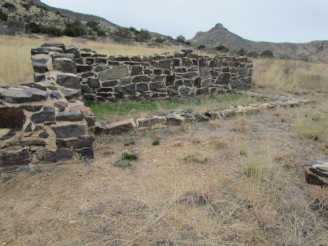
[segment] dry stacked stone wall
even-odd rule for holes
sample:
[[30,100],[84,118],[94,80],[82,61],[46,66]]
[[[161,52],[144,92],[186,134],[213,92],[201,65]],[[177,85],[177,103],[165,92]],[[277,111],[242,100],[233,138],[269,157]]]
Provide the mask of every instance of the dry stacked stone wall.
[[[81,92],[79,80],[75,74],[51,72],[56,64],[49,61],[49,54],[58,55],[61,48],[55,45],[38,49],[41,53],[33,58],[33,62],[34,70],[43,74],[41,79],[36,76],[36,82],[15,87],[4,87],[0,88],[0,173],[4,170],[11,170],[24,165],[43,163],[50,163],[78,159],[93,159],[94,155],[92,146],[94,141],[95,117],[90,108],[86,107],[81,100]],[[62,57],[61,64],[71,60]],[[74,62],[68,62],[68,66],[76,66]],[[63,78],[62,84],[58,83],[61,78]]]
[[122,99],[147,99],[187,97],[192,97],[222,93],[236,89],[244,89],[250,87],[253,63],[246,57],[218,56],[214,58],[193,54],[191,50],[183,50],[173,54],[149,56],[114,56],[99,54],[89,49],[79,49],[61,44],[46,44],[42,47],[31,50],[36,82],[44,80],[49,72],[56,71],[56,79],[58,84],[74,89],[80,89],[85,101],[114,101]]
[[248,58],[223,56],[213,58],[197,55],[188,50],[166,55],[144,56],[110,56],[97,53],[89,49],[80,49],[73,47],[68,47],[60,43],[50,43],[31,50],[35,82],[15,87],[0,87],[0,171],[30,164],[54,162],[77,159],[86,159],[94,157],[92,145],[94,141],[95,117],[89,108],[84,106],[83,101],[114,101],[127,98],[144,100],[183,97],[193,97],[205,95],[213,95],[238,88],[246,88],[250,86],[252,71],[252,63]]

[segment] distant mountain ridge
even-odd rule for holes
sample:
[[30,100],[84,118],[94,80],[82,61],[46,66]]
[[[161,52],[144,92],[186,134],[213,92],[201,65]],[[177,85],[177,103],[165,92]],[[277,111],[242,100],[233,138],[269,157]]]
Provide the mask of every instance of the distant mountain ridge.
[[26,0],[29,2],[38,6],[44,7],[48,9],[53,11],[57,11],[64,16],[68,17],[69,18],[76,19],[82,21],[94,21],[99,22],[103,24],[109,25],[116,28],[120,26],[111,22],[104,18],[98,16],[80,13],[72,11],[65,9],[58,8],[50,6],[44,3],[39,0]]
[[231,50],[236,50],[243,49],[248,52],[253,51],[260,53],[265,50],[271,50],[276,57],[287,59],[295,59],[311,61],[317,61],[328,62],[328,41],[314,41],[307,43],[287,43],[259,42],[248,40],[241,37],[231,32],[227,29],[221,24],[217,24],[214,28],[206,32],[198,32],[192,40],[191,38],[191,43],[196,46],[200,45],[204,45],[211,48],[221,45],[225,45]]

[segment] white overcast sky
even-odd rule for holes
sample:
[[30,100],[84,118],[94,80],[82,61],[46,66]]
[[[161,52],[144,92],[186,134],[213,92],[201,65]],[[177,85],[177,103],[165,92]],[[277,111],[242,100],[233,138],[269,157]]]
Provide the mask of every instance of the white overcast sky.
[[256,41],[285,42],[306,42],[316,40],[328,40],[328,0],[40,0],[51,6],[68,9],[78,12],[100,16],[116,24],[127,27],[133,26],[138,29],[143,28],[155,32],[175,37],[181,34],[190,40],[199,31],[207,31],[214,27],[216,23],[221,23],[229,30],[244,38]]

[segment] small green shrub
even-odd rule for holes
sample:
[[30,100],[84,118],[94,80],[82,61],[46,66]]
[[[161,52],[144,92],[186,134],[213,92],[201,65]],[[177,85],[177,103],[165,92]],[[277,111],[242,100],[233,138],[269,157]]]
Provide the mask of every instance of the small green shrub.
[[236,54],[240,56],[245,56],[246,55],[246,51],[244,49],[241,49],[237,50]]
[[229,52],[229,48],[223,45],[220,45],[218,46],[214,49],[220,52],[225,53]]
[[199,50],[203,50],[207,47],[204,45],[200,45],[196,48]]
[[274,56],[272,51],[270,50],[264,50],[261,54],[261,58],[273,58]]
[[145,29],[141,29],[139,33],[140,34],[137,34],[135,39],[136,39],[137,42],[145,42],[150,40],[151,39],[151,35],[149,31]]
[[252,51],[248,53],[247,56],[253,58],[258,58],[259,56],[259,55],[256,51]]
[[6,2],[1,6],[4,8],[9,9],[7,10],[12,10],[12,11],[16,10],[16,6],[15,5],[11,3]]
[[121,157],[123,161],[124,160],[127,160],[134,161],[138,160],[138,155],[135,153],[130,153],[124,152]]
[[182,35],[178,35],[180,36],[177,36],[176,41],[180,43],[185,43],[186,42],[186,38]]
[[127,160],[121,160],[123,159],[116,161],[114,164],[115,167],[119,167],[120,168],[125,169],[132,166],[130,162]]
[[134,140],[130,140],[124,143],[125,146],[130,146],[135,145],[135,141]]
[[5,23],[8,19],[8,15],[5,13],[3,13],[0,9],[0,20],[4,21]]
[[152,145],[156,146],[160,145],[160,140],[154,140],[152,143]]

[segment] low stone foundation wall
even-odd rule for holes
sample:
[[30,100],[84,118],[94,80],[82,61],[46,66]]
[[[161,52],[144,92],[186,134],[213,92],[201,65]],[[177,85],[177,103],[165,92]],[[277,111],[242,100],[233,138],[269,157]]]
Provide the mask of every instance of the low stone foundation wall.
[[59,86],[57,87],[50,82],[48,84],[44,83],[39,83],[16,87],[8,87],[0,88],[0,170],[25,165],[32,163],[42,163],[72,160],[76,158],[82,159],[87,158],[93,158],[93,153],[92,144],[94,140],[94,132],[95,118],[90,109],[84,106],[84,103],[72,97],[72,93],[68,93],[66,88]]
[[245,57],[218,56],[214,58],[193,54],[191,50],[184,50],[173,54],[149,56],[114,56],[99,54],[89,49],[79,49],[72,47],[67,47],[63,44],[44,44],[43,46],[32,50],[32,58],[36,81],[44,80],[49,72],[56,71],[53,75],[56,79],[58,84],[75,89],[81,88],[83,98],[87,101],[113,101],[125,98],[134,99],[153,99],[162,98],[193,97],[205,95],[214,95],[236,89],[248,88],[251,84],[252,68],[252,61]]

